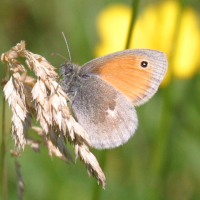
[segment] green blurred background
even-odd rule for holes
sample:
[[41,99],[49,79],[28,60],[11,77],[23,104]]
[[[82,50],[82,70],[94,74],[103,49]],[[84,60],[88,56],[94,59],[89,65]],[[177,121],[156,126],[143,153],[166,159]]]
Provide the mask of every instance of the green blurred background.
[[[22,166],[21,170],[25,185],[24,199],[40,199],[44,200],[63,199],[77,200],[100,199],[120,200],[169,199],[179,200],[192,199],[200,199],[200,72],[200,64],[197,62],[197,70],[191,78],[172,78],[165,86],[160,88],[157,94],[146,104],[138,108],[139,127],[134,136],[124,145],[115,149],[99,151],[92,149],[92,151],[99,161],[107,178],[106,191],[96,184],[94,177],[88,178],[85,167],[78,159],[76,165],[67,165],[56,157],[50,158],[46,148],[41,145],[41,153],[35,153],[28,145],[25,149],[18,160]],[[61,34],[62,30],[67,37],[73,62],[81,65],[95,57],[95,46],[100,42],[96,20],[100,11],[110,4],[120,2],[132,5],[132,0],[117,1],[111,0],[104,1],[80,0],[34,0],[0,0],[0,53],[4,53],[21,40],[26,40],[27,49],[43,56],[54,66],[58,68],[64,60],[57,56],[51,56],[51,52],[57,52],[68,58],[67,48]],[[17,199],[16,178],[14,159],[9,154],[9,149],[14,147],[14,142],[11,138],[10,129],[11,113],[7,106],[6,118],[7,144],[6,164],[7,168],[8,190],[8,199]],[[190,6],[200,15],[200,0],[180,1],[184,6]],[[147,0],[140,0],[138,15],[148,6],[159,1]],[[5,76],[5,65],[1,64],[0,79]],[[3,92],[0,92],[1,106]],[[74,148],[69,147],[72,153]],[[0,126],[2,126],[2,120],[0,120]]]

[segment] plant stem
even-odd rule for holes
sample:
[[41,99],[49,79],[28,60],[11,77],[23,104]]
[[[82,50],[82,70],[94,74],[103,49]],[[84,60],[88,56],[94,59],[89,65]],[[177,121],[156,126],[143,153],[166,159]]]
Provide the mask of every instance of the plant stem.
[[4,96],[3,96],[2,113],[2,134],[1,151],[1,156],[2,160],[1,162],[2,170],[1,175],[2,173],[2,188],[3,200],[7,200],[7,181],[6,164],[5,160],[6,156],[6,138],[5,127],[6,119],[5,121],[6,111],[6,105]]
[[132,15],[130,24],[128,34],[127,40],[126,44],[125,49],[128,49],[129,48],[132,35],[133,31],[134,31],[135,23],[136,21],[139,8],[139,1],[141,0],[134,0],[132,3]]
[[[101,199],[100,198],[101,190],[102,190],[101,186],[97,184],[96,184],[94,188],[92,198],[90,199],[95,200]],[[103,150],[101,155],[100,162],[101,167],[103,171],[104,171],[106,163],[106,159],[108,154],[106,153],[108,153],[107,150]]]
[[[7,191],[7,178],[6,161],[6,128],[5,130],[6,124],[6,104],[4,95],[3,94],[2,105],[2,133],[1,150],[1,167],[2,189],[3,200],[7,200],[8,195]],[[2,87],[4,87],[7,82],[7,81],[9,78],[9,68],[7,65],[6,71],[6,75],[5,79],[3,79],[1,83]]]

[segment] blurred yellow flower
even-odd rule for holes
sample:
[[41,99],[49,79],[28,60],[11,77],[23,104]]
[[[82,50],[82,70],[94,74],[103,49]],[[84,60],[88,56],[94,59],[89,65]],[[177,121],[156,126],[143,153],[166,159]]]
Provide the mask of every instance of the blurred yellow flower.
[[[200,60],[200,31],[198,17],[193,8],[181,6],[178,1],[163,1],[147,6],[139,15],[135,25],[132,37],[130,44],[130,48],[150,48],[160,50],[166,53],[169,60],[169,69],[163,84],[167,84],[169,82],[171,75],[173,75],[179,78],[190,78],[197,72],[197,68]],[[96,56],[99,56],[125,49],[125,44],[127,39],[128,31],[132,13],[132,9],[128,5],[122,4],[113,4],[102,10],[97,19],[97,25],[100,38],[100,41],[95,48]]]

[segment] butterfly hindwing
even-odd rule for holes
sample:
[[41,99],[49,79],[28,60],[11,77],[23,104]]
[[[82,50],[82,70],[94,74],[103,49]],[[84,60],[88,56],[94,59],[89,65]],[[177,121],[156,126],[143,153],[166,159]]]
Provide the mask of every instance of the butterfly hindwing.
[[137,116],[134,107],[131,102],[126,99],[123,95],[110,85],[96,76],[92,75],[85,80],[83,85],[77,90],[75,95],[71,106],[78,121],[83,127],[87,132],[89,136],[94,147],[99,149],[106,148],[113,148],[120,145],[124,143],[132,136],[135,131],[137,127]]

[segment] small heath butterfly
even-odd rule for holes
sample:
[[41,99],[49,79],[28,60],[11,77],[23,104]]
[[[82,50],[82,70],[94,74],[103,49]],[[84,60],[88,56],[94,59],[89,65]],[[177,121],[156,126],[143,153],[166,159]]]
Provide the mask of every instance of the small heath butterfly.
[[101,149],[117,147],[128,141],[128,140],[134,133],[138,124],[138,118],[134,106],[138,106],[148,101],[156,92],[166,72],[167,66],[167,60],[164,53],[156,50],[148,49],[128,49],[97,58],[86,63],[81,67],[70,62],[66,61],[62,64],[60,69],[62,77],[61,83],[64,90],[68,96],[71,104],[71,107],[78,121],[87,132],[94,148]]

